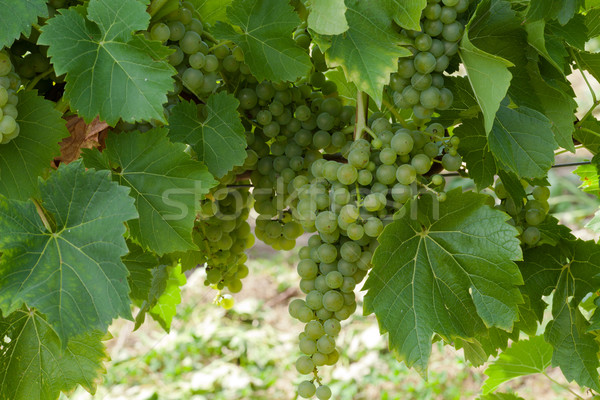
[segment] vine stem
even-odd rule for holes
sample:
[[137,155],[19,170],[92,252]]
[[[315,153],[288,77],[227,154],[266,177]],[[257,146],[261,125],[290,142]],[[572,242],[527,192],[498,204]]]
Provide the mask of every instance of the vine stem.
[[210,48],[209,49],[209,53],[218,47],[225,45],[227,46],[228,45],[233,44],[233,42],[226,40],[216,44]]
[[69,103],[63,96],[57,103],[55,107],[55,109],[63,114],[66,112],[69,107]]
[[38,75],[27,84],[26,90],[30,90],[34,88],[37,83],[44,78],[49,75],[54,71],[54,70],[53,66],[41,74]]
[[[562,150],[555,152],[555,156],[558,155],[568,152],[570,152],[570,150],[562,149],[564,150]],[[574,147],[576,151],[577,150],[580,149],[584,147],[583,145],[579,145]]]
[[354,139],[355,141],[361,138],[362,133],[364,132],[367,127],[366,120],[368,109],[368,96],[363,91],[358,90],[357,94],[356,107],[356,121],[354,129]]
[[400,123],[405,129],[410,129],[409,126],[405,120],[397,110],[395,106],[388,101],[387,99],[383,98],[382,103],[392,114]]
[[544,371],[541,374],[551,381],[556,384],[568,391],[576,397],[576,398],[584,400],[584,398],[576,393],[572,390],[565,384],[561,383],[557,381],[551,377]]

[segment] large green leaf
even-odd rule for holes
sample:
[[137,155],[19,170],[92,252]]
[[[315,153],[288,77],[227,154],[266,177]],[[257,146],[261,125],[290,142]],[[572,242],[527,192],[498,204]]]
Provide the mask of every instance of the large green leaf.
[[334,35],[341,34],[349,29],[349,27],[345,16],[346,8],[344,0],[312,0],[310,7],[310,13],[307,20],[309,28],[322,35]]
[[594,118],[589,118],[583,122],[579,128],[575,130],[573,137],[581,143],[582,143],[584,147],[594,154],[600,153],[600,122]]
[[0,0],[0,21],[2,21],[2,29],[0,29],[0,49],[11,46],[15,39],[19,38],[21,34],[29,36],[33,24],[37,23],[38,17],[48,17],[48,9],[46,5],[46,0]]
[[590,53],[583,51],[581,51],[576,54],[576,57],[580,67],[588,71],[596,80],[600,81],[600,53]]
[[585,16],[585,23],[587,30],[588,35],[589,39],[597,37],[600,33],[600,9],[591,9]]
[[490,150],[501,165],[508,170],[513,172],[520,177],[533,178],[544,177],[553,164],[554,160],[554,151],[557,147],[550,122],[544,115],[534,110],[524,107],[512,109],[503,104],[498,111],[491,131],[488,138]]
[[128,281],[131,289],[130,298],[141,301],[146,300],[149,294],[152,282],[152,271],[159,266],[159,260],[157,256],[150,252],[144,251],[141,247],[134,243],[128,242],[129,253],[121,259],[129,271]]
[[[497,47],[497,37],[488,35],[485,31],[479,32],[481,26],[491,26],[490,19],[495,27],[504,24],[508,27],[512,26],[514,14],[510,9],[510,5],[503,1],[484,0],[479,5],[475,14],[467,26],[460,47],[460,55],[475,95],[483,113],[485,124],[485,131],[489,132],[492,128],[495,115],[508,90],[512,76],[508,69],[514,64],[501,56],[487,52],[487,48],[477,47],[474,43],[479,42],[478,46],[490,46],[490,37],[493,45]],[[471,30],[475,31],[473,36]]]
[[373,0],[346,0],[347,11],[346,16],[349,26],[348,32],[332,37],[331,45],[326,52],[326,58],[330,67],[340,66],[346,75],[348,81],[356,83],[358,89],[367,93],[374,99],[377,105],[381,107],[383,87],[389,83],[391,73],[397,71],[397,58],[411,56],[410,51],[398,45],[402,40],[394,28],[393,21],[388,8],[383,3]]
[[583,0],[531,0],[528,12],[527,13],[527,19],[533,21],[541,19],[549,20],[556,19],[563,25],[567,23],[575,14],[583,4]]
[[512,393],[488,393],[477,398],[477,400],[526,400],[516,394]]
[[488,140],[485,134],[485,129],[483,125],[483,121],[479,119],[464,120],[459,127],[455,128],[454,133],[461,140],[460,144],[459,151],[463,158],[463,160],[466,164],[469,176],[475,183],[480,190],[493,184],[495,176],[497,172],[497,165],[493,155],[489,149]]
[[17,120],[20,127],[20,132],[19,136],[7,144],[0,145],[0,193],[10,198],[25,200],[38,194],[38,177],[43,175],[49,170],[52,159],[60,154],[60,148],[59,143],[63,137],[69,136],[61,113],[55,110],[52,102],[45,100],[32,91],[19,91],[19,102],[17,106],[19,114]]
[[131,194],[135,199],[135,204],[140,216],[139,220],[128,221],[131,234],[144,248],[148,248],[160,255],[177,251],[184,251],[197,248],[191,237],[194,220],[202,198],[216,183],[204,164],[194,160],[185,152],[185,145],[180,143],[171,143],[167,137],[167,130],[162,128],[152,130],[145,133],[135,132],[109,136],[106,141],[106,149],[101,153],[95,150],[84,152],[84,159],[87,166],[95,168],[114,169],[113,178],[119,183],[132,189]]
[[38,43],[49,46],[48,53],[51,58],[57,75],[67,73],[65,94],[75,112],[90,121],[98,115],[112,126],[121,118],[129,122],[155,119],[166,122],[162,105],[167,101],[166,95],[173,87],[172,75],[177,72],[165,61],[158,60],[167,56],[170,50],[159,42],[146,40],[142,35],[133,35],[133,31],[146,30],[151,16],[145,12],[145,5],[137,0],[89,0],[87,19],[74,9],[65,10],[46,24]]
[[410,1],[400,0],[390,0],[390,4],[392,5],[393,16],[396,23],[400,26],[406,29],[420,31],[421,27],[420,23],[422,10],[427,6],[427,0],[414,0]]
[[552,357],[552,346],[545,342],[543,336],[536,336],[527,340],[523,340],[513,343],[511,347],[503,352],[496,361],[492,362],[485,372],[488,377],[484,384],[482,389],[484,394],[488,393],[495,390],[503,383],[516,378],[528,375],[544,372],[546,368],[550,366]]
[[61,391],[68,392],[81,385],[91,393],[95,392],[98,375],[105,372],[103,361],[108,360],[102,340],[102,332],[94,332],[70,338],[65,350],[58,336],[42,315],[34,311],[18,310],[4,319],[0,317],[0,336],[4,339],[0,348],[0,398],[15,400],[56,400]]
[[[65,344],[68,338],[96,329],[104,332],[113,319],[119,316],[131,318],[127,269],[119,258],[128,252],[123,235],[125,231],[125,221],[137,218],[137,213],[127,188],[118,185],[110,180],[108,171],[85,170],[82,163],[78,161],[61,167],[46,181],[40,183],[41,203],[38,207],[30,200],[26,202],[0,197],[0,308],[5,316],[21,307],[24,303],[39,310],[48,316],[48,320]],[[43,222],[38,211],[44,213],[47,222]]]
[[426,196],[402,209],[396,221],[387,226],[379,239],[380,245],[375,252],[373,260],[374,266],[364,287],[368,291],[365,297],[365,313],[376,313],[382,332],[389,332],[390,347],[398,357],[425,375],[431,350],[431,342],[434,332],[451,342],[455,337],[468,339],[485,332],[488,327],[496,327],[510,331],[518,315],[517,305],[523,301],[517,286],[523,283],[517,267],[513,261],[522,258],[516,229],[505,222],[509,216],[484,204],[488,196],[471,192],[462,193],[458,188],[447,193],[447,201],[439,204],[432,196]]
[[600,386],[597,369],[600,365],[596,354],[600,349],[594,335],[588,332],[589,322],[580,311],[579,305],[586,296],[597,291],[600,286],[600,247],[595,242],[575,241],[563,241],[561,246],[544,245],[525,252],[524,262],[519,264],[525,283],[523,290],[531,300],[539,320],[541,321],[547,304],[541,298],[552,294],[552,320],[546,325],[545,340],[553,346],[552,365],[560,367],[567,380],[574,380],[580,385],[597,390]]
[[207,23],[212,25],[217,21],[227,21],[226,12],[227,7],[233,0],[190,0],[202,18],[202,22]]
[[210,96],[205,107],[206,119],[201,121],[198,116],[198,107],[192,102],[183,101],[172,109],[169,119],[169,136],[173,141],[185,143],[191,145],[197,155],[199,160],[204,162],[212,174],[219,178],[223,176],[235,166],[243,165],[247,154],[245,149],[247,145],[244,133],[244,128],[237,110],[239,102],[233,95],[222,92]]
[[534,49],[548,61],[562,74],[564,74],[564,58],[558,55],[554,52],[550,52],[549,50],[551,43],[547,43],[547,37],[545,33],[546,22],[543,20],[537,20],[539,21],[528,22],[525,26],[528,42]]
[[135,319],[136,322],[135,329],[139,328],[145,320],[145,315],[148,313],[162,326],[165,331],[169,332],[172,320],[176,314],[176,306],[181,303],[181,288],[186,282],[186,277],[182,270],[181,265],[177,264],[172,266],[162,265],[154,269],[152,282],[148,296],[142,305]]
[[234,0],[227,8],[227,15],[231,25],[220,21],[215,24],[212,33],[218,38],[232,41],[241,47],[244,52],[245,60],[254,76],[259,80],[267,79],[274,81],[293,81],[308,74],[312,66],[308,53],[294,42],[292,38],[292,33],[300,24],[300,20],[288,2],[277,0]]
[[575,170],[572,172],[577,175],[578,175],[582,183],[579,187],[584,191],[588,193],[592,194],[600,198],[600,156],[596,156],[595,160],[597,160],[597,163],[592,162],[591,164],[581,165]]

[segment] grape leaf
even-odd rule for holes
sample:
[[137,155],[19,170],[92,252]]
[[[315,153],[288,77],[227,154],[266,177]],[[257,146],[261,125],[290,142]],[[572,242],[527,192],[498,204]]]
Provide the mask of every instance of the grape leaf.
[[204,162],[210,171],[215,177],[220,178],[237,166],[243,165],[247,154],[245,149],[247,145],[245,137],[245,131],[237,110],[239,102],[233,95],[222,92],[210,96],[206,104],[205,109],[207,116],[203,122],[198,119],[198,107],[192,102],[182,101],[172,109],[169,119],[169,136],[174,141],[190,144],[197,155],[199,160]]
[[375,312],[382,332],[389,332],[390,348],[409,366],[414,366],[421,374],[425,374],[430,353],[432,335],[436,333],[450,341],[455,337],[470,338],[492,326],[511,331],[517,316],[517,305],[523,301],[517,286],[523,283],[517,266],[511,261],[522,258],[516,229],[504,222],[510,217],[485,205],[487,195],[470,192],[462,193],[460,187],[447,193],[447,201],[439,204],[430,195],[404,206],[395,221],[387,226],[379,238],[380,245],[375,252],[373,260],[374,266],[364,287],[368,291],[365,297],[365,313]]
[[460,54],[470,82],[484,116],[484,124],[486,133],[490,132],[494,123],[494,118],[508,90],[512,76],[507,68],[515,65],[504,58],[487,52],[483,49],[477,47],[472,43],[479,37],[470,35],[470,30],[479,26],[486,26],[490,18],[499,18],[505,16],[507,20],[512,21],[514,14],[510,12],[505,12],[506,2],[498,1],[484,0],[478,6],[475,14],[467,26],[460,47]]
[[524,261],[519,264],[525,283],[521,290],[529,296],[540,322],[547,306],[542,297],[552,294],[552,320],[547,324],[544,336],[546,341],[553,346],[552,365],[560,367],[567,380],[574,380],[580,385],[597,390],[600,386],[597,369],[600,364],[596,354],[600,348],[593,335],[587,332],[590,324],[581,312],[578,306],[587,295],[596,291],[600,284],[600,246],[592,242],[577,241],[563,241],[560,246],[544,245],[525,251]]
[[185,144],[169,142],[166,129],[160,128],[143,133],[137,132],[109,136],[106,141],[106,149],[102,152],[84,150],[84,159],[87,167],[110,169],[116,165],[118,169],[113,172],[113,179],[123,185],[132,188],[131,194],[135,199],[135,204],[140,216],[139,220],[128,221],[131,234],[144,248],[150,249],[160,255],[177,251],[184,251],[197,248],[191,238],[193,224],[200,201],[216,183],[203,163],[193,160],[185,151]]
[[473,179],[479,191],[493,184],[497,169],[496,161],[493,155],[490,151],[482,120],[478,119],[471,119],[469,120],[464,120],[462,124],[454,130],[454,134],[460,139],[460,146],[458,150],[466,164],[469,177]]
[[46,0],[0,0],[0,21],[2,21],[2,29],[0,29],[0,49],[11,46],[15,39],[19,38],[21,34],[29,36],[33,24],[37,23],[38,17],[48,18],[48,9],[46,5]]
[[400,26],[406,29],[420,31],[421,27],[420,23],[422,10],[427,6],[427,0],[415,0],[411,1],[397,0],[391,0],[390,3],[393,8],[394,21]]
[[585,21],[585,17],[582,15],[575,15],[568,23],[563,25],[553,21],[548,23],[549,32],[553,34],[570,45],[578,49],[583,50],[585,49],[585,44],[588,40],[588,33]]
[[557,57],[555,53],[551,53],[548,49],[547,44],[547,39],[545,33],[546,22],[543,20],[537,20],[539,21],[528,22],[525,27],[529,44],[542,56],[548,61],[562,74],[564,74],[564,57]]
[[349,29],[349,27],[345,17],[346,7],[343,0],[312,0],[310,7],[310,13],[307,20],[309,28],[322,35],[334,35],[341,34]]
[[346,75],[348,81],[356,83],[358,89],[367,93],[381,108],[383,86],[389,83],[390,74],[397,71],[397,58],[411,56],[410,51],[398,45],[402,40],[394,28],[393,22],[388,9],[379,2],[374,0],[346,0],[346,17],[350,28],[343,34],[332,37],[331,45],[325,54],[330,67],[340,66]]
[[573,173],[578,175],[582,183],[579,187],[581,189],[585,192],[600,197],[600,172],[598,166],[591,164],[586,165],[580,165]]
[[591,220],[586,224],[586,228],[590,229],[596,232],[600,232],[600,209]]
[[600,122],[594,118],[589,118],[583,122],[579,128],[575,130],[574,134],[574,138],[584,145],[584,147],[594,154],[600,153]]
[[186,283],[186,277],[182,270],[181,265],[177,265],[171,266],[161,265],[153,270],[153,275],[152,284],[147,298],[142,305],[135,319],[136,322],[135,329],[139,328],[145,320],[145,315],[148,313],[161,325],[166,332],[169,332],[172,320],[176,313],[176,306],[181,303],[181,291],[180,287]]
[[506,350],[485,370],[485,374],[488,376],[482,388],[484,394],[494,391],[503,383],[518,377],[544,372],[546,368],[550,366],[552,357],[552,346],[545,342],[543,336],[536,336],[527,340],[523,340],[513,343],[510,348]]
[[531,0],[527,15],[527,19],[531,21],[542,19],[548,20],[557,19],[564,26],[575,14],[583,4],[583,0]]
[[226,8],[231,4],[232,0],[191,0],[191,2],[202,18],[202,22],[207,23],[212,25],[217,21],[227,21]]
[[576,55],[576,59],[581,67],[589,72],[596,80],[600,81],[600,53],[591,53],[583,51],[579,51]]
[[[48,320],[65,345],[68,338],[96,329],[104,332],[114,317],[121,316],[131,319],[129,288],[126,279],[128,273],[120,258],[128,252],[123,235],[125,231],[125,221],[137,218],[137,213],[127,188],[118,185],[110,180],[108,171],[85,170],[82,162],[78,161],[62,166],[45,181],[40,182],[41,204],[39,211],[31,200],[25,202],[0,197],[0,310],[6,315],[20,308],[23,303],[36,308],[48,316]],[[48,221],[44,224],[38,212],[44,212]]]
[[309,55],[305,50],[296,44],[292,38],[292,33],[300,24],[300,20],[288,2],[277,0],[234,0],[227,8],[227,16],[232,25],[218,20],[212,31],[213,35],[220,39],[229,40],[240,46],[244,53],[246,63],[253,74],[259,81],[265,79],[276,81],[294,81],[298,78],[307,75],[312,67]]
[[[68,9],[51,19],[43,28],[38,43],[49,46],[48,54],[51,58],[57,75],[66,74],[65,95],[70,102],[72,109],[89,122],[99,115],[100,119],[114,126],[120,118],[130,122],[154,119],[165,122],[163,105],[167,100],[167,94],[173,87],[173,76],[177,71],[166,62],[158,59],[166,57],[171,51],[159,42],[146,40],[142,35],[133,35],[132,31],[145,30],[151,17],[145,12],[146,6],[137,0],[89,0],[87,20],[75,9]],[[120,17],[127,14],[127,18]]]
[[106,371],[102,362],[108,359],[102,340],[103,334],[99,332],[93,332],[71,338],[65,349],[62,348],[60,339],[42,315],[34,311],[18,310],[4,318],[0,318],[0,337],[10,339],[10,343],[4,339],[0,348],[0,398],[15,400],[55,400],[61,391],[68,392],[80,385],[93,394],[96,388],[97,375]]
[[490,150],[501,165],[508,170],[513,172],[520,177],[531,178],[543,177],[554,163],[554,150],[557,146],[551,127],[550,121],[542,114],[526,107],[520,107],[516,109],[512,109],[502,104],[498,111],[491,131],[488,138]]
[[587,36],[591,39],[597,37],[600,33],[600,9],[593,9],[586,13],[585,18],[585,25],[587,29]]
[[65,122],[61,117],[61,113],[55,110],[53,103],[42,98],[32,91],[19,91],[19,101],[17,107],[19,114],[17,120],[20,127],[20,133],[18,137],[6,144],[0,145],[0,194],[16,199],[25,200],[38,194],[38,177],[43,175],[50,168],[50,164],[54,157],[60,155],[59,141],[70,134],[65,126]]
[[128,242],[129,253],[121,259],[129,271],[128,282],[131,289],[130,297],[135,300],[144,301],[148,297],[152,281],[152,269],[159,267],[159,260],[154,254],[144,251],[141,247],[134,243]]

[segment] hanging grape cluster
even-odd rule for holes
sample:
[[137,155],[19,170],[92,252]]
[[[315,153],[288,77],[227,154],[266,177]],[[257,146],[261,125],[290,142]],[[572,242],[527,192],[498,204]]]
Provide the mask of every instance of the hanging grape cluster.
[[538,226],[546,220],[550,207],[548,201],[550,194],[549,188],[545,186],[530,186],[528,182],[523,180],[521,183],[526,192],[526,197],[518,200],[510,196],[502,180],[498,179],[495,184],[494,188],[494,192],[501,202],[496,208],[506,212],[512,217],[508,222],[516,227],[520,234],[520,238],[522,243],[528,246],[534,246],[539,245],[542,238],[540,230]]
[[6,51],[0,51],[0,144],[6,144],[18,136],[20,131],[19,125],[17,122],[18,112],[17,108],[18,100],[16,93],[21,85],[20,77],[15,73],[10,57]]
[[390,86],[396,106],[401,109],[407,109],[412,108],[415,118],[422,120],[430,118],[435,110],[447,110],[453,102],[453,93],[445,87],[443,73],[450,65],[451,58],[458,52],[458,43],[464,31],[464,25],[460,20],[460,15],[468,9],[469,0],[435,0],[429,2],[422,14],[420,31],[402,31],[413,44],[408,48],[413,53],[412,57],[400,59],[398,63],[398,72],[391,75]]

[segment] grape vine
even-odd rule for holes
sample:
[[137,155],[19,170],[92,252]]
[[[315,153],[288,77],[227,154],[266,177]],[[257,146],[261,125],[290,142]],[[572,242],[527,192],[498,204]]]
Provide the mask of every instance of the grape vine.
[[[548,175],[558,153],[581,151],[590,159],[576,169],[588,194],[600,197],[600,125],[595,112],[600,103],[589,80],[600,80],[600,53],[587,51],[600,36],[600,4],[590,1],[430,0],[426,1],[326,0],[19,0],[0,8],[0,21],[7,21],[0,34],[0,339],[0,400],[55,399],[80,385],[93,394],[107,357],[104,340],[115,318],[134,320],[137,329],[149,316],[169,331],[189,271],[202,270],[206,288],[214,291],[214,303],[229,311],[249,274],[247,250],[259,240],[276,250],[296,251],[297,290],[288,305],[289,315],[303,325],[296,354],[297,396],[322,400],[340,397],[323,372],[343,358],[339,337],[356,310],[374,314],[394,356],[426,377],[433,341],[464,350],[466,361],[475,366],[490,363],[480,399],[520,398],[513,394],[495,392],[504,381],[553,366],[563,371],[565,388],[572,381],[580,386],[579,398],[600,396],[599,321],[600,247],[595,240],[583,241],[555,218],[553,187]],[[590,109],[578,111],[571,74],[581,73],[594,101]],[[600,231],[600,213],[588,223],[589,230]]]

